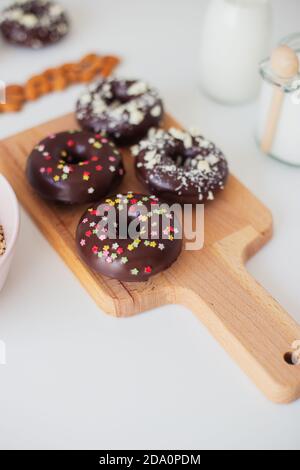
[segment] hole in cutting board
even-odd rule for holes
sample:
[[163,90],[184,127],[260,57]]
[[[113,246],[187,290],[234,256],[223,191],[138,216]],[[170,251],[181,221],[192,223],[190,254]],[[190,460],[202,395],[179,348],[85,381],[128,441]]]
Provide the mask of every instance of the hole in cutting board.
[[292,357],[292,353],[290,352],[288,352],[284,354],[284,359],[287,364],[292,366],[296,365],[293,362]]
[[287,364],[291,366],[295,366],[300,365],[300,362],[297,363],[294,359],[293,357],[293,353],[289,352],[288,352],[284,354],[284,359]]

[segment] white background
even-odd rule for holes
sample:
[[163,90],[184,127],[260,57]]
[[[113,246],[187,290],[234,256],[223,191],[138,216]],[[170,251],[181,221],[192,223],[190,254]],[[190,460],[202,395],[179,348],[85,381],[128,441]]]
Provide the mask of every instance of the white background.
[[[128,320],[115,320],[100,311],[57,255],[43,238],[24,212],[17,255],[8,283],[0,298],[0,337],[7,345],[7,366],[0,366],[0,445],[2,449],[39,448],[161,448],[227,448],[300,448],[300,402],[285,406],[275,405],[267,401],[190,312],[180,306],[168,306]],[[18,82],[47,67],[76,59],[88,51],[120,54],[123,59],[121,75],[144,78],[159,88],[167,107],[184,125],[201,127],[204,134],[223,148],[230,162],[231,170],[272,209],[275,221],[275,238],[249,264],[249,269],[299,322],[300,318],[299,262],[300,216],[300,169],[287,167],[260,154],[254,142],[254,129],[258,105],[230,108],[215,104],[201,94],[197,86],[196,65],[199,39],[206,0],[63,0],[72,18],[72,34],[61,44],[43,51],[26,51],[0,43],[0,78],[9,82]],[[29,106],[20,114],[0,117],[0,138],[72,110],[80,87],[68,91],[50,96]],[[274,44],[284,35],[299,29],[300,0],[274,0]]]

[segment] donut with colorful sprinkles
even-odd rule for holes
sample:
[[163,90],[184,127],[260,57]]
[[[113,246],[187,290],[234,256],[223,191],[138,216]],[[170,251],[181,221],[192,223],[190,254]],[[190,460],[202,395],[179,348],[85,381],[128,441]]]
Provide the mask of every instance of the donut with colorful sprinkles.
[[121,145],[127,145],[135,143],[145,136],[150,128],[158,126],[163,116],[163,104],[156,90],[152,88],[145,82],[138,80],[127,80],[108,77],[110,78],[103,78],[91,84],[78,100],[76,112],[78,122],[83,129],[91,130],[94,132],[104,131],[114,140]]
[[217,192],[224,189],[229,173],[227,161],[223,153],[211,142],[202,137],[200,133],[196,131],[189,133],[172,127],[167,131],[160,129],[151,129],[148,134],[148,138],[143,140],[131,149],[135,159],[136,174],[138,178],[149,191],[168,201],[181,203],[200,204],[214,199]]
[[149,196],[129,192],[128,194],[121,194],[105,199],[87,210],[80,219],[76,235],[76,244],[80,256],[91,269],[106,276],[125,282],[145,282],[151,277],[168,268],[176,261],[181,252],[182,246],[182,240],[180,224],[176,216],[154,196]]
[[36,49],[58,42],[69,32],[69,21],[63,8],[58,3],[48,0],[17,0],[12,4],[4,9],[0,16],[0,29],[4,38],[10,43]]
[[68,204],[87,204],[99,200],[114,190],[122,180],[124,173],[122,157],[115,144],[101,134],[94,134],[84,131],[72,130],[51,135],[40,142],[33,150],[28,158],[26,171],[28,180],[35,191],[42,197],[51,201]]

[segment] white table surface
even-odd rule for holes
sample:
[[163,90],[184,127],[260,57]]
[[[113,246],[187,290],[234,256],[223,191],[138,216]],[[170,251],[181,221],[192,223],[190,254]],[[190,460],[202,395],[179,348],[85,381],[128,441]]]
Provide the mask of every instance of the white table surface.
[[[195,449],[300,448],[300,402],[285,406],[269,403],[191,313],[180,306],[167,306],[131,319],[117,320],[101,312],[23,211],[21,235],[10,278],[0,297],[0,337],[7,346],[7,366],[0,366],[0,448],[5,449],[103,449],[180,448]],[[120,54],[124,60],[119,74],[144,78],[159,88],[168,108],[185,126],[198,126],[226,152],[233,172],[273,210],[275,223],[275,237],[249,264],[249,270],[299,322],[300,316],[299,263],[300,216],[300,169],[290,168],[263,156],[256,147],[253,136],[257,110],[256,104],[231,108],[220,106],[205,98],[197,88],[196,65],[200,29],[206,0],[84,0],[61,0],[70,10],[73,25],[72,34],[61,45],[39,52],[20,50],[0,43],[0,78],[10,82],[20,81],[46,67],[75,59],[90,51]],[[80,86],[68,91],[50,96],[27,107],[19,115],[0,116],[0,138],[73,110]],[[300,5],[299,0],[274,0],[274,42],[299,27]]]

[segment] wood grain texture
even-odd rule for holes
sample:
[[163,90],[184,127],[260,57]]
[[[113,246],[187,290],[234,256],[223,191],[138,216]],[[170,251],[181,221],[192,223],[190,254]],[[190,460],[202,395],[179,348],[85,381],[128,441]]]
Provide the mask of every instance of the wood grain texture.
[[[123,283],[94,274],[82,263],[76,253],[74,236],[77,223],[86,207],[63,207],[53,204],[46,203],[33,193],[25,178],[24,171],[27,157],[33,146],[47,134],[77,127],[73,115],[68,115],[6,139],[0,143],[0,170],[10,181],[24,207],[55,249],[61,256],[86,289],[104,311],[117,317],[127,317],[166,304],[176,303],[185,305],[192,310],[269,399],[282,403],[293,401],[300,397],[300,367],[288,365],[283,356],[290,351],[294,340],[300,339],[300,327],[279,305],[245,270],[245,261],[257,252],[272,236],[272,217],[270,212],[232,175],[225,190],[216,200],[205,208],[205,247],[199,251],[184,251],[177,262],[168,270],[154,277],[146,283]],[[127,173],[119,192],[142,189],[134,176],[132,155],[128,151],[123,151]],[[163,126],[178,125],[171,117],[167,116]]]

